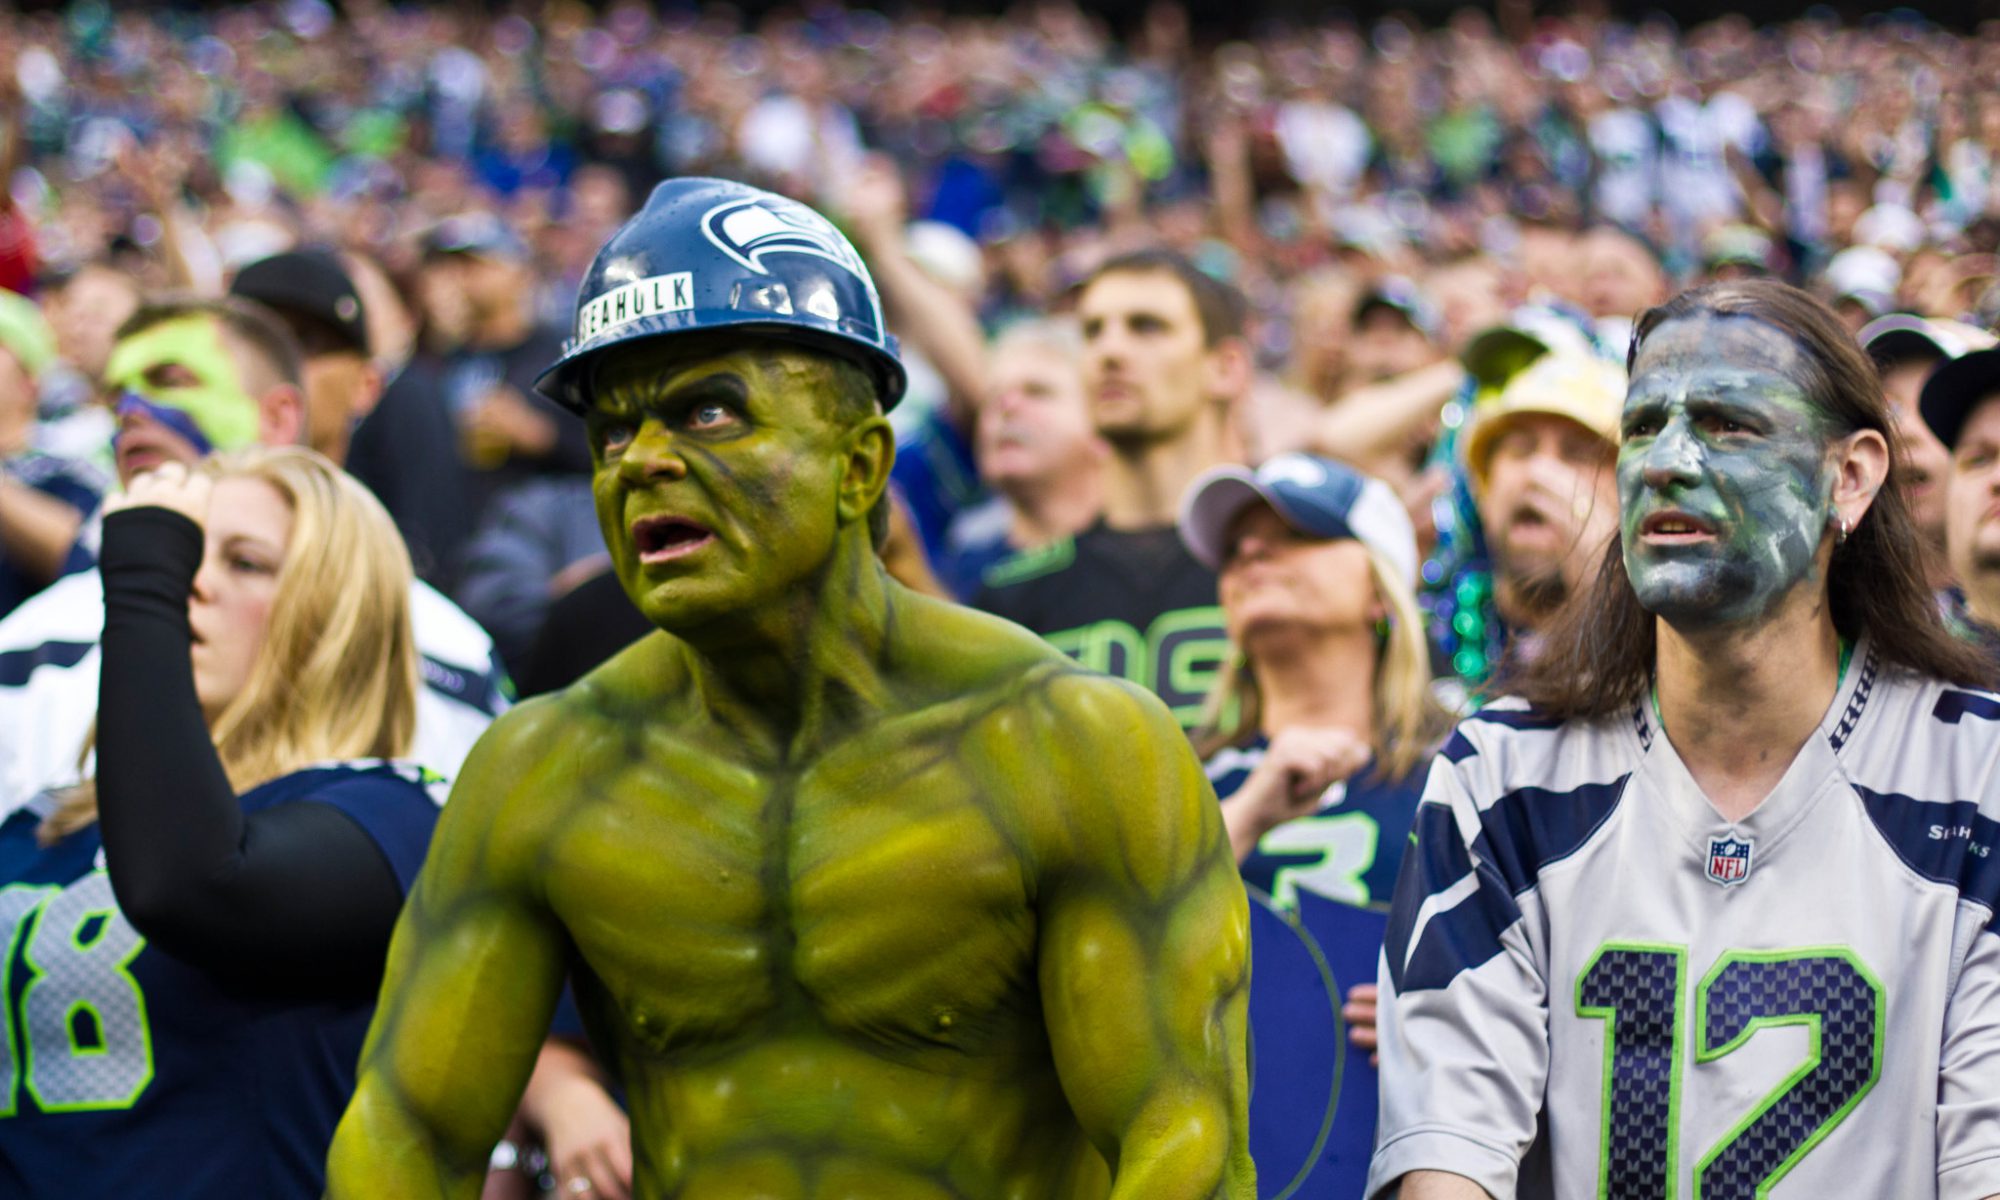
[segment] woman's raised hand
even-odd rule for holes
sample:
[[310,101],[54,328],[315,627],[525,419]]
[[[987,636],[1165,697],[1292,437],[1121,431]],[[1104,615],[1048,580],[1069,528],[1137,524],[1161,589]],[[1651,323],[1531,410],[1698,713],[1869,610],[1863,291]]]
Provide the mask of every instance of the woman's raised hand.
[[1373,754],[1368,741],[1350,730],[1338,727],[1297,726],[1282,730],[1272,737],[1261,763],[1222,807],[1238,862],[1242,861],[1266,832],[1284,822],[1314,812],[1328,787],[1347,779],[1367,764]]
[[150,506],[163,507],[179,513],[205,527],[213,481],[207,474],[191,470],[184,464],[170,462],[137,475],[124,490],[109,497],[103,507],[105,516],[128,509]]

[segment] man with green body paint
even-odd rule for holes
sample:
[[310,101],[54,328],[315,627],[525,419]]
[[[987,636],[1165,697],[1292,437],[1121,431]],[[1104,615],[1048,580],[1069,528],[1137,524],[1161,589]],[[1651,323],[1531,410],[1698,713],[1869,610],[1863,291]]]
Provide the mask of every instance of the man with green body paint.
[[620,581],[659,629],[566,692],[524,704],[497,724],[466,766],[394,942],[381,1007],[329,1165],[334,1198],[472,1196],[565,978],[631,1104],[635,1197],[655,1198],[1247,1198],[1247,910],[1211,791],[1172,717],[1142,689],[1084,672],[1015,625],[911,593],[888,578],[877,557],[893,441],[881,410],[902,388],[865,269],[833,227],[804,206],[722,180],[669,180],[600,254],[579,301],[578,341],[542,386],[589,417],[599,515]]

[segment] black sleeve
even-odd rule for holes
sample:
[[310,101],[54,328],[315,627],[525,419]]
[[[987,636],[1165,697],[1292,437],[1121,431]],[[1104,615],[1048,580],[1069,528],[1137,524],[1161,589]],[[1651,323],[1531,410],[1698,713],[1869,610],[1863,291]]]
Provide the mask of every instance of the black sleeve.
[[207,970],[247,977],[282,990],[372,990],[378,983],[403,891],[387,859],[361,826],[331,805],[311,802],[284,803],[245,816],[220,762],[197,698],[191,664],[187,598],[202,555],[202,531],[193,521],[171,510],[148,506],[114,513],[105,520],[101,557],[106,613],[99,694],[97,772],[99,819],[108,873],[122,911],[137,931],[176,957]]

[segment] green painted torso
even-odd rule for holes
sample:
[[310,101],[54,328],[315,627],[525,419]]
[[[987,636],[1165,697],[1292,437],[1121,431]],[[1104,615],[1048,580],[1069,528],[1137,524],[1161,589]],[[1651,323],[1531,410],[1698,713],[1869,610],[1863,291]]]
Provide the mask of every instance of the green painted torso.
[[[1069,670],[1038,647],[983,664],[987,679],[937,679],[939,693],[976,686],[859,729],[802,764],[762,765],[662,719],[638,725],[635,709],[676,708],[666,638],[653,638],[564,699],[578,717],[570,753],[550,762],[552,800],[567,811],[552,827],[542,874],[547,899],[588,968],[576,991],[595,1035],[611,1049],[631,1103],[640,1196],[1099,1197],[1106,1191],[1104,1166],[1083,1138],[1055,1075],[1036,979],[1035,849],[1057,812],[1027,735],[1038,682]],[[968,644],[949,676],[985,657]]]

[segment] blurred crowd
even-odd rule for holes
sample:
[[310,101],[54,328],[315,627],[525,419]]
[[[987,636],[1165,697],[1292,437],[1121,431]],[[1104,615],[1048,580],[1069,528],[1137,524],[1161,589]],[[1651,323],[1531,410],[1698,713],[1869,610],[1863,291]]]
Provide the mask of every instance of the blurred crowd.
[[[585,427],[535,390],[570,333],[578,286],[598,249],[666,177],[711,174],[768,188],[825,212],[867,260],[908,370],[885,562],[904,583],[1015,619],[1090,665],[1153,688],[1196,737],[1247,876],[1277,897],[1344,850],[1300,833],[1322,796],[1372,815],[1400,848],[1430,751],[1616,544],[1615,457],[1634,319],[1688,285],[1772,276],[1816,292],[1874,356],[1900,433],[1898,472],[1930,550],[1935,591],[1961,632],[2000,652],[2000,359],[1992,333],[2000,308],[2000,24],[1952,32],[1913,16],[1698,25],[1463,10],[1435,28],[1404,19],[1268,25],[1223,41],[1163,1],[1127,29],[1057,0],[980,16],[896,15],[825,3],[751,20],[734,8],[526,3],[491,11],[288,0],[208,11],[129,11],[89,1],[0,20],[0,699],[0,806],[87,778],[105,594],[94,581],[107,506],[128,559],[145,535],[118,495],[159,465],[300,442],[366,485],[406,542],[418,582],[407,591],[420,675],[411,754],[448,775],[508,696],[559,688],[648,630],[613,576],[593,508]],[[549,1099],[536,1122],[556,1159],[623,1142],[601,1088],[588,1132],[551,1131],[577,1104]],[[1395,867],[1369,832],[1358,870],[1306,879],[1338,899],[1381,904]],[[1295,542],[1359,547],[1300,568]],[[1347,1016],[1372,1039],[1372,987]]]
[[[2000,100],[1976,85],[2000,64],[2000,30],[1946,32],[1906,14],[1849,25],[1812,15],[1784,26],[1730,18],[1694,28],[1463,11],[1435,30],[1398,18],[1263,29],[1219,44],[1167,3],[1119,31],[1068,3],[983,16],[912,17],[819,5],[750,22],[735,10],[559,4],[490,13],[293,1],[208,14],[119,12],[93,2],[9,20],[0,67],[8,125],[0,284],[34,302],[8,320],[7,478],[64,504],[81,523],[110,468],[105,373],[114,333],[145,296],[222,293],[244,267],[310,247],[338,255],[336,278],[296,296],[296,276],[260,298],[290,307],[314,374],[311,442],[362,477],[399,522],[422,575],[464,603],[497,639],[506,667],[526,673],[551,598],[601,572],[580,435],[531,384],[558,351],[574,290],[595,249],[663,176],[710,173],[757,182],[829,211],[856,238],[887,293],[913,365],[912,401],[897,415],[919,480],[903,479],[908,531],[943,585],[969,598],[993,548],[968,560],[954,546],[998,527],[978,452],[1000,456],[1003,474],[1040,471],[1066,481],[1004,549],[1075,531],[1094,518],[1089,421],[1079,412],[1032,421],[1060,430],[1049,462],[1003,465],[1016,446],[976,447],[975,414],[1035,352],[987,352],[987,339],[1013,336],[1058,360],[1066,331],[1023,320],[1062,314],[1107,258],[1147,246],[1169,247],[1246,298],[1252,378],[1230,403],[1243,457],[1311,446],[1352,459],[1405,495],[1428,555],[1425,579],[1442,667],[1482,679],[1498,638],[1483,544],[1453,545],[1453,511],[1471,513],[1463,466],[1440,450],[1482,389],[1496,394],[1507,364],[1461,369],[1475,334],[1527,320],[1580,333],[1579,345],[1616,360],[1634,315],[1683,284],[1729,274],[1772,274],[1818,289],[1856,327],[1895,311],[1986,326],[1999,311]],[[39,539],[9,536],[1,605],[60,571],[61,514]],[[1321,428],[1365,389],[1400,382],[1421,392],[1391,429]],[[366,315],[357,325],[330,309],[350,291]]]

